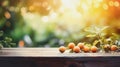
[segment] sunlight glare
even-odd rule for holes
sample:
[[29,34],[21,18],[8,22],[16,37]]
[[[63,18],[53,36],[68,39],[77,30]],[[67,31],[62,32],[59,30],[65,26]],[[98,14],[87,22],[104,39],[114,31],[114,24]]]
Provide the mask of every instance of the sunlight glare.
[[49,21],[48,16],[44,16],[41,18],[43,22],[48,22]]
[[80,0],[61,0],[62,4],[65,8],[73,9],[78,5],[79,1]]
[[114,4],[114,6],[119,7],[120,3],[119,5],[119,2],[115,1]]

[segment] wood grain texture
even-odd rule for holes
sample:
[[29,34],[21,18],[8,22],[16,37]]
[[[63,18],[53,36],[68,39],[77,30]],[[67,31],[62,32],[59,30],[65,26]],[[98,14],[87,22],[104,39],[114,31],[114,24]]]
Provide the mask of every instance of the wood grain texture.
[[4,49],[0,50],[0,56],[11,56],[16,57],[14,56],[27,57],[119,57],[120,56],[120,52],[114,52],[106,53],[102,52],[96,53],[69,53],[69,51],[65,51],[65,53],[60,53],[58,49],[59,48],[2,48]]
[[120,60],[119,62],[120,58],[120,54],[119,52],[103,53],[70,53],[67,51],[64,53],[60,53],[58,50],[58,48],[2,48],[4,49],[0,50],[0,65],[1,65],[0,67],[120,67]]

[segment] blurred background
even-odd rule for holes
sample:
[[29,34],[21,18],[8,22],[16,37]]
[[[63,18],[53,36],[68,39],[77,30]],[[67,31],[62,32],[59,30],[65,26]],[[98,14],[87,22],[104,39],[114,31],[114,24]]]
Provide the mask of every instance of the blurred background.
[[74,42],[76,43],[84,41],[89,42],[90,40],[86,38],[86,32],[84,32],[84,28],[91,26],[91,25],[96,26],[109,26],[110,28],[107,33],[109,33],[113,32],[118,34],[119,36],[120,32],[120,0],[0,0],[0,30],[4,32],[4,36],[2,37],[11,37],[14,43],[15,42],[17,44],[11,47],[22,47],[20,46],[29,47],[58,47],[62,45],[64,45],[69,42]]

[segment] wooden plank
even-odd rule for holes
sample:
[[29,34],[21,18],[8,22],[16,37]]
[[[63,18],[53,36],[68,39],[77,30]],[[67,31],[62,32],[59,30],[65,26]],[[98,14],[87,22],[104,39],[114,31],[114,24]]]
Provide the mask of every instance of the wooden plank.
[[103,53],[70,53],[67,51],[64,53],[60,53],[58,50],[58,48],[2,48],[4,49],[0,50],[0,65],[2,65],[2,67],[17,67],[15,66],[20,67],[74,67],[72,66],[77,67],[120,67],[120,60],[119,62],[120,58],[120,54],[119,52]]
[[4,57],[2,56],[7,57],[66,57],[70,58],[71,56],[71,58],[76,57],[120,57],[120,52],[116,52],[106,53],[103,52],[99,53],[69,53],[69,51],[67,51],[64,53],[60,53],[58,49],[59,48],[2,48],[4,49],[0,50],[0,57]]

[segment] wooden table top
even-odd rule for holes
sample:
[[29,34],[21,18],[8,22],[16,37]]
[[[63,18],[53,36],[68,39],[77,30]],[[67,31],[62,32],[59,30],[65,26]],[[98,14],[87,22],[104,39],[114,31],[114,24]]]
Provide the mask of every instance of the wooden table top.
[[42,60],[56,60],[63,61],[67,60],[72,61],[72,60],[77,61],[75,60],[82,61],[99,61],[97,60],[102,61],[106,61],[104,60],[108,61],[112,61],[110,60],[115,61],[119,61],[120,59],[120,52],[104,53],[103,52],[99,53],[69,53],[69,51],[67,51],[64,53],[60,53],[58,49],[59,48],[2,48],[4,49],[0,50],[0,60],[14,60],[12,59],[17,60],[15,59],[19,60],[17,59],[22,60],[26,60],[24,59],[29,60],[39,60],[37,59]]
[[0,57],[4,57],[2,56],[7,57],[120,57],[120,52],[116,52],[106,53],[100,52],[102,53],[70,53],[67,51],[63,53],[60,53],[58,49],[59,48],[2,48],[4,49],[0,50]]
[[[62,67],[67,63],[71,62],[72,64],[72,62],[77,63],[81,63],[86,66],[83,67],[97,67],[95,66],[103,67],[101,66],[108,67],[120,67],[120,54],[119,52],[109,53],[70,53],[67,51],[64,53],[60,53],[58,50],[58,48],[2,48],[4,49],[0,50],[0,65],[3,65],[5,67],[9,67],[7,66],[12,67],[26,67],[25,65],[26,63],[27,67],[34,67],[38,65],[38,67],[46,67],[47,64],[48,66],[49,67]],[[33,66],[30,65],[32,64]]]

